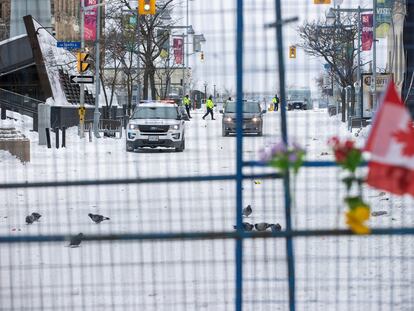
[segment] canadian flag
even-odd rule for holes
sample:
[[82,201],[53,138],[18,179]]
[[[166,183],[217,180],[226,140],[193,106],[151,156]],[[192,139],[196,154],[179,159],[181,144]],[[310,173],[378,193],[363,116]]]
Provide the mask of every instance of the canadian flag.
[[394,83],[391,81],[388,86],[387,90],[375,117],[365,150],[371,152],[371,159],[368,165],[369,171],[367,179],[367,183],[371,186],[396,194],[409,194],[414,195],[414,132],[413,121],[409,112],[403,103],[396,90]]

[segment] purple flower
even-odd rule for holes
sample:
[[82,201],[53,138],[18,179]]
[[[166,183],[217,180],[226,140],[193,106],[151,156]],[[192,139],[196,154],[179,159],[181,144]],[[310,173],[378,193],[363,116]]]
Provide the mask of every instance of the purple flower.
[[290,163],[292,163],[296,162],[298,160],[298,156],[297,156],[296,152],[291,152],[290,154],[289,152],[288,159]]
[[285,153],[287,152],[287,148],[285,144],[286,143],[280,142],[272,146],[271,151],[271,155],[274,156],[280,154]]

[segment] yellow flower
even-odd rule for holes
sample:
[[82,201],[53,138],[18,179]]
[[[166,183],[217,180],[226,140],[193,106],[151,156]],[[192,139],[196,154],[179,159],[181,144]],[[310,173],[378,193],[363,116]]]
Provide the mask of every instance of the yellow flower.
[[359,205],[349,212],[353,214],[355,218],[362,222],[368,220],[370,216],[370,211],[368,206],[364,205]]
[[364,205],[360,205],[345,213],[346,219],[346,223],[353,232],[357,234],[369,234],[371,231],[369,227],[364,224],[364,222],[368,220],[370,216],[370,211],[368,206]]

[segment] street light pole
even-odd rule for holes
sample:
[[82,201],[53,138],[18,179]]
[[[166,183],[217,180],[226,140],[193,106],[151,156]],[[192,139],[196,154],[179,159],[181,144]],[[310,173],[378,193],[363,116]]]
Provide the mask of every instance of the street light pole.
[[357,98],[358,109],[360,110],[360,116],[362,119],[363,115],[363,112],[362,103],[360,95],[361,85],[361,61],[360,57],[361,49],[361,8],[362,7],[358,6],[358,55],[357,53],[358,58],[357,63],[358,61],[357,70],[357,82],[355,86],[355,90]]
[[372,105],[373,103],[372,111],[375,112],[377,108],[377,104],[376,83],[376,20],[377,4],[377,0],[373,0],[373,52],[372,73],[371,85],[372,97]]
[[[101,30],[100,32],[101,20],[101,7],[99,6],[97,8],[97,23],[96,44],[95,49],[96,47],[95,68],[95,103],[94,116],[93,125],[94,135],[96,138],[100,138],[99,129],[99,122],[100,116],[99,107],[100,85],[100,78],[99,74],[100,66],[100,36]],[[100,5],[100,0],[98,0],[98,5]]]
[[138,106],[140,102],[141,89],[140,70],[140,25],[140,16],[138,6],[137,8],[137,53],[137,89],[136,102],[136,106]]
[[[184,98],[185,94],[185,90],[186,86],[185,81],[185,71],[186,65],[184,60],[184,56],[182,59],[182,77],[183,89],[182,87],[183,93],[182,95]],[[186,36],[183,32],[182,37],[182,41],[184,45],[185,43],[185,36]],[[184,53],[184,46],[182,50]]]
[[[185,51],[186,55],[185,60],[186,58],[185,76],[183,82],[184,87],[183,90],[183,96],[187,95],[186,94],[187,82],[187,73],[189,66],[189,52],[188,48],[189,42],[189,0],[187,0],[186,3],[186,23],[187,29],[186,27],[187,40],[186,49]],[[183,42],[184,44],[184,40],[183,38]],[[191,94],[190,97],[191,99]]]

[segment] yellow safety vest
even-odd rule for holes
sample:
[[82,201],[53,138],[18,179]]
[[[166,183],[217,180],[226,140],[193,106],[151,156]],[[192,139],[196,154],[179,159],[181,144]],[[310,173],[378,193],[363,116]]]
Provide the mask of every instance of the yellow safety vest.
[[185,97],[184,96],[183,102],[185,106],[189,106],[191,104],[191,100],[189,98]]
[[214,108],[214,104],[212,100],[210,99],[209,98],[206,102],[206,107],[212,109]]

